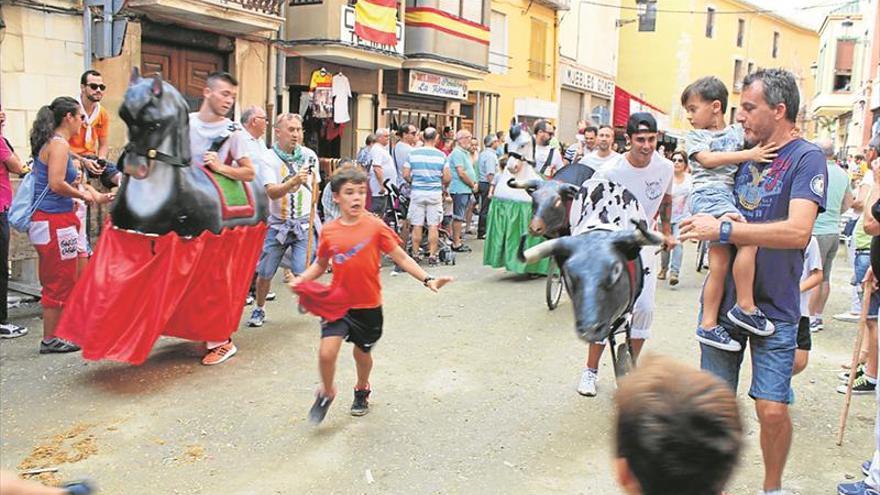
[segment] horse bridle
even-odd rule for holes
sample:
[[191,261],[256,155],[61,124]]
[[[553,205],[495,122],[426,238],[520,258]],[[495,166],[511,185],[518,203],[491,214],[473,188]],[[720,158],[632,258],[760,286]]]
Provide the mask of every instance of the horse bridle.
[[189,167],[190,163],[182,161],[180,158],[160,151],[155,148],[142,147],[130,141],[124,148],[124,154],[132,153],[135,156],[141,156],[146,158],[151,161],[158,160],[169,165],[177,167]]

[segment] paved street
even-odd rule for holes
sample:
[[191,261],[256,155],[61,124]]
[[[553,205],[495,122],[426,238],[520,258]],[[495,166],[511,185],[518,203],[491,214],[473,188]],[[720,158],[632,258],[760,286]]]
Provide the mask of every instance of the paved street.
[[[174,340],[161,341],[143,367],[81,361],[80,355],[38,356],[39,319],[28,319],[29,336],[0,343],[1,468],[14,470],[28,457],[27,467],[58,467],[61,480],[86,475],[96,478],[106,494],[505,493],[618,493],[610,470],[613,375],[606,355],[600,371],[600,396],[589,400],[574,392],[586,347],[574,336],[570,304],[565,300],[557,311],[549,312],[543,302],[544,279],[526,280],[482,267],[478,241],[474,253],[460,256],[458,266],[437,268],[436,273],[456,275],[457,281],[435,296],[406,276],[391,278],[385,268],[385,335],[376,350],[371,413],[361,419],[349,416],[354,370],[348,345],[340,357],[338,383],[341,391],[324,424],[316,429],[305,421],[317,381],[317,322],[312,316],[298,315],[287,291],[278,283],[279,300],[268,304],[268,323],[261,329],[242,328],[235,338],[240,353],[227,363],[211,369],[200,365],[198,345]],[[826,330],[815,337],[809,369],[795,379],[795,437],[785,485],[800,494],[833,493],[837,482],[859,474],[858,466],[873,450],[874,398],[854,397],[844,448],[834,445],[842,397],[834,392],[839,364],[849,359],[856,326],[827,320]],[[646,349],[696,364],[699,356],[692,332],[700,279],[693,269],[693,245],[688,245],[682,284],[678,290],[659,289],[655,336]],[[749,398],[740,390],[746,427],[746,449],[729,493],[750,494],[760,489],[761,463],[756,422]],[[848,272],[841,256],[833,280],[836,290],[827,314],[845,310]]]

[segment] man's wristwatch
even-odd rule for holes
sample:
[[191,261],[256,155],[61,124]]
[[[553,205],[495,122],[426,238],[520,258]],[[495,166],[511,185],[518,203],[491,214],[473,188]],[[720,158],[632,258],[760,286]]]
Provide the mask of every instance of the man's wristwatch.
[[435,277],[429,275],[423,280],[423,284],[425,287],[429,287],[429,283],[434,280],[435,280]]
[[719,241],[722,243],[729,243],[730,237],[732,230],[732,222],[725,220],[720,223],[720,230]]

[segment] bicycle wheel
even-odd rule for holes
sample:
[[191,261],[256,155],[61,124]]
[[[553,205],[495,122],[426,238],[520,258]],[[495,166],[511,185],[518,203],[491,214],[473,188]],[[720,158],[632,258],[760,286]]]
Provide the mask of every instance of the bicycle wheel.
[[706,268],[706,259],[708,248],[708,242],[700,240],[697,245],[696,264],[696,270],[699,274],[705,266]]
[[550,310],[554,310],[559,304],[564,288],[564,282],[562,276],[561,271],[554,258],[550,256],[550,262],[549,262],[545,293],[547,306]]

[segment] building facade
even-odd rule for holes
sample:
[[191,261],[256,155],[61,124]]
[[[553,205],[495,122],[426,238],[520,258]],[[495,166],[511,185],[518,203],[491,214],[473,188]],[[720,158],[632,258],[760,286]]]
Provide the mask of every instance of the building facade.
[[610,124],[618,61],[618,37],[617,16],[620,0],[611,0],[599,5],[574,2],[570,10],[560,15],[559,30],[559,52],[560,58],[558,67],[559,95],[559,116],[557,136],[564,143],[574,143],[578,120],[586,120],[593,125]]
[[28,155],[27,135],[39,108],[58,96],[76,96],[80,93],[79,76],[88,67],[102,72],[107,89],[103,103],[111,115],[111,156],[118,154],[127,139],[125,125],[116,116],[133,68],[139,68],[143,75],[159,73],[178,88],[194,111],[200,103],[205,78],[212,70],[230,71],[240,81],[240,93],[236,113],[246,105],[274,106],[273,61],[271,43],[283,21],[281,9],[284,0],[129,0],[115,18],[123,21],[113,33],[121,42],[121,53],[101,59],[93,57],[96,37],[86,37],[84,26],[89,24],[93,30],[100,30],[103,13],[100,9],[88,11],[90,22],[85,21],[81,1],[51,0],[40,4],[7,4],[0,7],[0,96],[8,121],[4,132],[17,149]]
[[654,113],[667,136],[681,138],[690,128],[680,102],[681,91],[691,82],[703,76],[714,75],[726,83],[730,94],[726,118],[731,123],[737,110],[743,77],[759,68],[786,68],[797,78],[801,94],[799,125],[806,131],[811,131],[807,121],[814,91],[814,84],[810,68],[815,61],[819,43],[818,35],[815,31],[787,19],[765,12],[754,4],[741,0],[696,0],[688,3],[688,13],[681,13],[656,0],[623,0],[620,20],[619,57],[615,103],[614,124],[621,126],[632,111],[648,111]]

